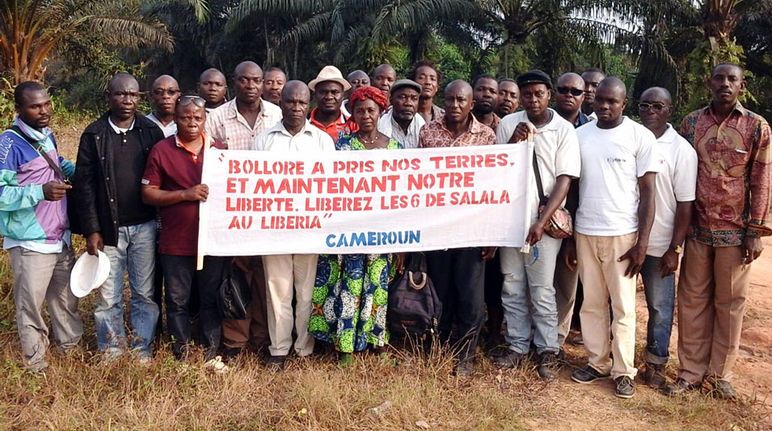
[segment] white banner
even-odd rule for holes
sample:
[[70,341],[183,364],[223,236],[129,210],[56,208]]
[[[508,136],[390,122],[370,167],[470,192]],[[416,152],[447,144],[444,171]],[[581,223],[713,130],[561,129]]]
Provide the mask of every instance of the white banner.
[[417,251],[476,246],[522,246],[527,233],[530,211],[528,194],[531,146],[524,144],[453,148],[318,152],[269,152],[208,149],[204,164],[202,183],[209,185],[209,199],[200,205],[199,255],[234,256],[309,253],[328,253],[333,254]]

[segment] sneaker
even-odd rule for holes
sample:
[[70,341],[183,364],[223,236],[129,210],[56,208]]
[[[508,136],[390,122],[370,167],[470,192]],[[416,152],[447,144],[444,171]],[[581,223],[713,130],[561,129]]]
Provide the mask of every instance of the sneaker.
[[713,397],[725,400],[737,400],[737,394],[730,382],[726,380],[714,378],[709,378],[708,381],[712,387],[710,393]]
[[229,368],[222,360],[222,356],[217,356],[207,361],[204,365],[204,369],[210,372],[217,374],[223,374],[228,372]]
[[272,371],[276,372],[284,370],[286,359],[286,355],[281,355],[279,356],[271,356],[267,359],[266,364],[267,368]]
[[463,360],[458,362],[458,363],[454,369],[453,374],[458,377],[463,378],[467,378],[471,377],[474,373],[475,368],[474,367],[474,360]]
[[584,384],[588,384],[600,379],[608,378],[610,374],[603,374],[596,370],[588,364],[584,368],[575,370],[572,374],[571,379],[578,383]]
[[547,352],[542,354],[539,360],[539,365],[537,371],[540,378],[546,381],[552,381],[556,379],[558,375],[559,368],[557,355],[551,352]]
[[675,383],[666,385],[660,388],[660,390],[664,395],[669,396],[679,396],[687,392],[696,390],[700,388],[700,384],[693,384],[689,382],[682,378],[678,378]]
[[501,368],[515,368],[521,366],[525,358],[525,355],[514,351],[509,348],[506,353],[505,353],[500,356],[493,359],[493,363],[496,367]]
[[666,384],[667,380],[664,374],[664,366],[660,364],[646,363],[646,368],[643,377],[644,382],[650,387],[654,389],[657,389],[662,387]]
[[620,376],[615,379],[616,386],[615,389],[615,395],[620,398],[628,399],[632,398],[635,393],[635,384],[632,379],[628,376]]

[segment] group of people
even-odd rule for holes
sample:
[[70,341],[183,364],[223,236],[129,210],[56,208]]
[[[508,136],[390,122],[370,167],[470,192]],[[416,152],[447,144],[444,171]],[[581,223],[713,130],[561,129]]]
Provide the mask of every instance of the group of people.
[[[730,381],[738,352],[750,265],[762,252],[761,237],[772,234],[767,222],[772,176],[769,123],[746,109],[737,100],[746,87],[741,66],[719,64],[705,82],[713,94],[709,105],[686,116],[677,131],[668,121],[674,109],[670,93],[660,86],[644,90],[637,107],[642,125],[623,114],[629,97],[624,82],[593,68],[552,78],[540,70],[527,71],[513,80],[482,74],[470,81],[452,80],[441,93],[442,107],[433,104],[443,75],[431,61],[417,62],[401,80],[389,64],[380,65],[370,75],[358,69],[345,76],[334,66],[325,66],[310,83],[290,79],[278,68],[263,70],[251,60],[237,65],[231,78],[236,97],[226,102],[226,75],[214,68],[200,75],[197,95],[183,95],[174,77],[158,76],[149,92],[154,110],[146,116],[136,112],[141,95],[137,79],[123,72],[110,79],[106,92],[109,110],[83,131],[75,164],[60,156],[49,123],[52,111],[47,92],[39,83],[25,82],[15,88],[16,120],[0,137],[0,231],[13,268],[16,315],[24,365],[35,373],[45,369],[49,335],[40,310],[46,300],[55,341],[64,353],[78,348],[83,330],[76,299],[69,290],[69,276],[74,260],[70,239],[71,220],[86,240],[87,254],[105,253],[110,261],[110,277],[98,290],[94,315],[98,350],[108,362],[128,353],[143,364],[151,360],[163,301],[174,356],[184,360],[194,342],[204,347],[206,359],[235,356],[247,350],[265,352],[269,367],[280,371],[291,352],[301,357],[313,354],[315,341],[327,343],[338,352],[341,366],[351,362],[353,353],[369,350],[382,355],[389,340],[387,305],[389,284],[403,268],[403,254],[293,255],[227,257],[205,256],[203,270],[196,271],[198,206],[210,192],[201,182],[202,164],[210,148],[264,151],[338,151],[518,144],[533,139],[533,175],[522,180],[535,183],[530,227],[525,240],[532,249],[481,247],[439,250],[426,253],[428,272],[443,306],[438,337],[454,346],[457,376],[472,375],[483,326],[494,346],[490,358],[497,367],[512,368],[535,362],[539,378],[556,380],[580,285],[583,292],[580,321],[589,362],[570,376],[583,385],[611,376],[617,397],[631,398],[635,391],[636,277],[641,273],[649,312],[643,381],[673,396],[705,386],[726,399],[736,397]],[[234,266],[244,272],[252,297],[244,319],[222,319],[216,298],[223,278]],[[678,378],[669,384],[665,374],[676,296],[675,274],[683,254],[678,289]],[[545,233],[556,210],[572,214],[575,234],[563,240]],[[131,294],[129,334],[122,310],[125,272]]]

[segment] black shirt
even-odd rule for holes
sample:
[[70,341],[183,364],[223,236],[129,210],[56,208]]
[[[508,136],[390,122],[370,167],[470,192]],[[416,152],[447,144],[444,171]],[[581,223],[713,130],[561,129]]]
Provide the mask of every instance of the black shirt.
[[119,226],[129,226],[143,223],[155,219],[155,211],[153,207],[143,204],[141,198],[141,179],[144,172],[147,157],[140,143],[139,133],[135,128],[124,133],[116,133],[112,130],[108,135],[110,140],[108,144],[113,146],[113,166],[116,193],[118,204]]

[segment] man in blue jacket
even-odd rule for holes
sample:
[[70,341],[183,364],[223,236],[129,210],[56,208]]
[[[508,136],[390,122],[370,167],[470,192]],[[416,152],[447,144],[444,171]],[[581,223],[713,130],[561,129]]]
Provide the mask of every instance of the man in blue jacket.
[[64,352],[77,349],[82,333],[82,324],[77,308],[77,299],[69,290],[69,279],[74,260],[70,239],[66,192],[72,187],[66,183],[76,170],[73,164],[59,156],[53,133],[48,126],[52,111],[51,102],[44,88],[36,82],[23,82],[16,87],[14,95],[17,115],[12,128],[0,134],[0,234],[4,237],[3,248],[9,251],[14,280],[14,296],[17,324],[25,367],[34,372],[40,372],[48,366],[44,356],[49,343],[47,327],[41,314],[43,302],[47,302],[54,338]]

